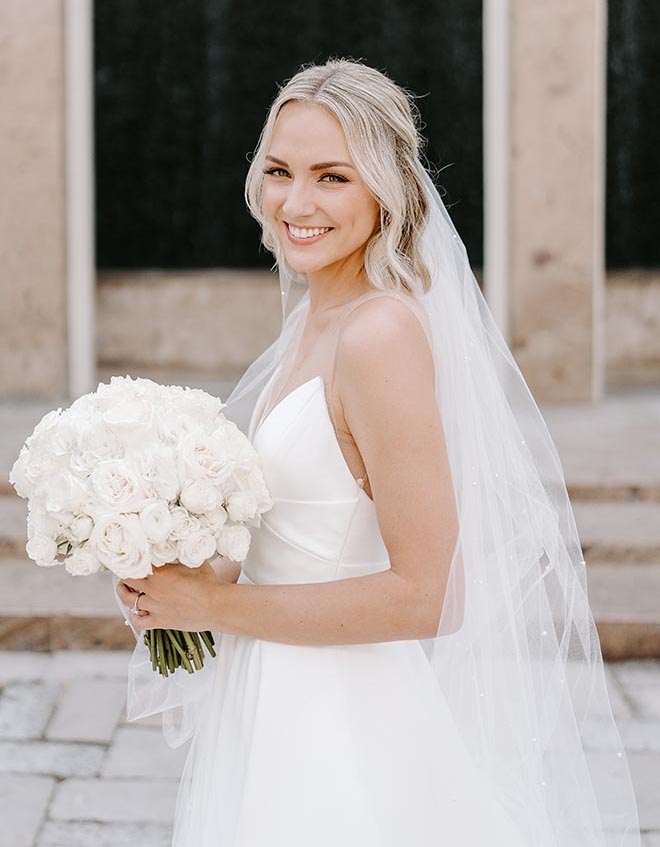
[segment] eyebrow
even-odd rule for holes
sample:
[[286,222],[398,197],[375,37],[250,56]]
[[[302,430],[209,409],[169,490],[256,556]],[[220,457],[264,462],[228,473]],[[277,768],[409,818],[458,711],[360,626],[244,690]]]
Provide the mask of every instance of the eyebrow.
[[[333,167],[345,167],[355,169],[354,166],[349,163],[340,161],[331,161],[327,162],[323,162],[312,165],[309,169],[313,171],[325,169]],[[288,164],[282,160],[267,154],[266,158],[276,163],[288,168]]]

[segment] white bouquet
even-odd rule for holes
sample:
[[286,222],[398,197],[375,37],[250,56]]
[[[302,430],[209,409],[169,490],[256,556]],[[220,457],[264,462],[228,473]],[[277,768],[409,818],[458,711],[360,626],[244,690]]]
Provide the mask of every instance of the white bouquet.
[[[141,578],[153,573],[152,567],[177,562],[195,569],[217,553],[238,562],[246,558],[251,538],[248,526],[260,526],[260,515],[274,506],[261,471],[258,455],[243,432],[222,414],[223,403],[203,390],[161,385],[148,379],[112,376],[109,384],[99,383],[96,392],[81,396],[64,411],[60,408],[45,415],[24,444],[8,478],[19,495],[28,500],[26,553],[42,568],[61,564],[75,577],[109,569],[119,578]],[[200,636],[214,657],[212,632],[190,633],[171,630],[147,630],[144,634],[154,669],[166,676],[182,664],[190,672],[204,665]]]

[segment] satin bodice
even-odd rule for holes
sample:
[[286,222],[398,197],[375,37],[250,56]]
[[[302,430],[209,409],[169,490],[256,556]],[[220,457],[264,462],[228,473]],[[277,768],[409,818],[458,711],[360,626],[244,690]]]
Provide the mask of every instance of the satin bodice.
[[260,423],[253,437],[253,444],[259,455],[266,485],[274,502],[272,509],[261,515],[260,527],[252,529],[252,539],[239,581],[267,584],[329,581],[384,570],[389,567],[389,556],[379,529],[375,505],[351,472],[338,443],[328,410],[323,377],[319,375],[304,382],[279,401]]

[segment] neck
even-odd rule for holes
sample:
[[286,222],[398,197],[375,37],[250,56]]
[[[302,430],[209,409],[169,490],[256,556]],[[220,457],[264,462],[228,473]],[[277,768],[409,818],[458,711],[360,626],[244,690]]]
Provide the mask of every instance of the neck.
[[344,267],[330,272],[326,269],[307,275],[310,300],[310,314],[317,314],[344,304],[374,288],[369,282],[363,266],[358,272],[350,272]]

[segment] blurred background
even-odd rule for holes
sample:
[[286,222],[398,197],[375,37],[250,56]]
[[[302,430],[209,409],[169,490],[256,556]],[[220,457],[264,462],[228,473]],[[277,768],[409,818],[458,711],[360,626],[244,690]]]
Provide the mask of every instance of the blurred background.
[[[134,645],[101,575],[81,580],[39,569],[25,558],[25,507],[7,480],[21,444],[45,412],[68,403],[117,373],[203,387],[225,398],[249,363],[278,335],[281,320],[279,284],[242,197],[245,176],[269,106],[279,87],[304,64],[345,56],[375,66],[418,96],[429,161],[441,171],[436,181],[468,251],[479,284],[552,432],[564,468],[588,567],[589,590],[617,710],[642,788],[648,844],[660,845],[660,476],[660,6],[655,0],[365,0],[302,4],[257,0],[4,0],[0,8],[1,179],[0,276],[0,686],[0,769],[11,716],[39,713],[18,740],[71,740],[107,744],[130,771],[127,728],[110,715],[101,729],[84,730],[55,682],[43,682],[45,662],[70,660],[83,674],[107,661],[109,677],[99,681],[97,711],[121,710],[127,650]],[[50,808],[42,844],[82,844],[92,831]],[[12,847],[38,836],[28,828],[10,836]]]

